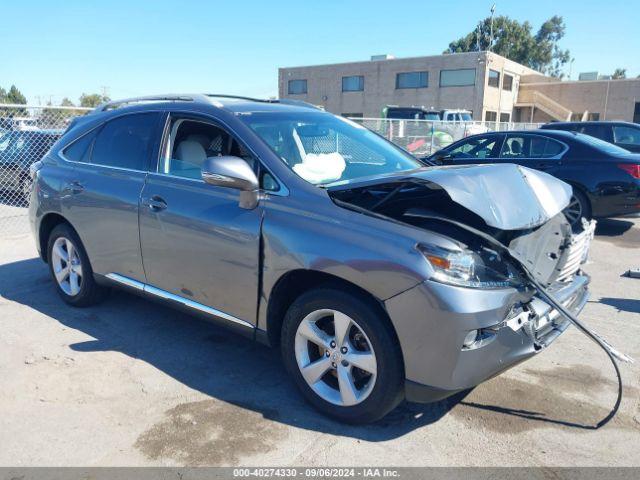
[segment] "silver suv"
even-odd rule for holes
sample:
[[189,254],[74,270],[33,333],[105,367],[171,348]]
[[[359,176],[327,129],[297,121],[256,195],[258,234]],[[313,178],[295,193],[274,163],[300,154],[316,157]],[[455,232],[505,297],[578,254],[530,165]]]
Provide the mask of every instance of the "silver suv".
[[[101,301],[110,287],[117,287],[182,308],[281,350],[284,364],[304,396],[321,411],[346,422],[370,422],[382,417],[403,400],[431,402],[472,387],[546,348],[570,324],[538,296],[523,272],[523,265],[574,314],[581,310],[587,299],[588,277],[579,269],[589,247],[590,229],[574,236],[561,212],[572,194],[569,185],[543,173],[510,164],[455,167],[427,167],[383,138],[350,121],[299,103],[206,95],[188,95],[133,99],[103,105],[87,116],[76,119],[43,159],[33,166],[30,217],[38,248],[65,303],[82,308]],[[506,245],[511,256],[494,245]]]

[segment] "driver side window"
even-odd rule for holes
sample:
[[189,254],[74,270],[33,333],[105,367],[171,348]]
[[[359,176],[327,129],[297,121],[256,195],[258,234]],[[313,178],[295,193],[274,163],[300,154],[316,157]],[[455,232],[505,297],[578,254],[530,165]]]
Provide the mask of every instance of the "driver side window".
[[279,185],[269,172],[262,168],[259,161],[239,142],[223,128],[209,122],[188,118],[172,117],[166,140],[165,141],[162,157],[158,166],[158,172],[178,177],[202,180],[201,170],[207,158],[223,156],[232,156],[239,157],[245,160],[258,176],[261,186],[264,190],[273,191],[279,190]]
[[466,158],[464,159],[472,158],[483,159],[493,157],[492,153],[496,145],[497,138],[476,138],[466,142],[450,151],[451,156],[454,158]]

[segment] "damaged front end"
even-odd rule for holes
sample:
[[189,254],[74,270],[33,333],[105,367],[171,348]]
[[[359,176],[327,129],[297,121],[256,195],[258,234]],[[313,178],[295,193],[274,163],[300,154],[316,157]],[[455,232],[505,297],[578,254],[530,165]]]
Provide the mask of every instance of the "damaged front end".
[[580,268],[586,260],[596,223],[584,221],[581,232],[574,232],[562,212],[571,198],[571,187],[552,176],[515,165],[483,165],[420,170],[409,175],[329,186],[329,195],[338,205],[388,220],[408,224],[440,235],[452,241],[450,250],[418,241],[416,246],[431,267],[432,273],[421,286],[385,301],[402,345],[407,378],[407,399],[419,401],[433,401],[463,389],[470,388],[533,355],[549,345],[571,324],[587,302],[589,278]]

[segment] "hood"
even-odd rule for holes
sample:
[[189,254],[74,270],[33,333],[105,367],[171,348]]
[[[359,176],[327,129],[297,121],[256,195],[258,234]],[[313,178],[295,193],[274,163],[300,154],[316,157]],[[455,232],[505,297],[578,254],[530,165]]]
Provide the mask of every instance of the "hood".
[[409,181],[430,183],[445,190],[451,200],[481,217],[488,226],[504,230],[518,230],[537,227],[558,214],[568,205],[572,194],[572,187],[564,182],[548,174],[513,164],[487,164],[429,168],[422,169],[377,179],[370,178],[357,181],[342,182],[328,187],[329,191],[346,190],[361,187],[370,187],[380,184]]

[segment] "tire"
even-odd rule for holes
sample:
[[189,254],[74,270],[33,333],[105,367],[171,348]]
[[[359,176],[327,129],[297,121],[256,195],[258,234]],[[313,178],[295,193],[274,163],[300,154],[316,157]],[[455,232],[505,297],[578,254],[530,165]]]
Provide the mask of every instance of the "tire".
[[[67,304],[77,307],[85,307],[97,304],[103,300],[108,293],[108,289],[100,286],[94,281],[92,269],[85,249],[76,232],[67,224],[60,224],[53,229],[49,237],[47,245],[47,256],[50,273],[59,295]],[[71,262],[65,261],[65,254],[68,258],[69,250],[71,250]]]
[[[373,422],[383,417],[397,406],[404,399],[404,370],[400,347],[396,335],[384,314],[365,296],[357,292],[351,292],[328,287],[309,291],[295,300],[286,313],[281,333],[281,347],[284,364],[295,383],[307,400],[322,413],[343,422],[357,424]],[[332,343],[341,337],[334,326],[349,324],[343,345]],[[317,372],[327,369],[320,377],[305,368],[312,364],[318,367]],[[319,380],[305,380],[302,369],[305,369],[307,378],[318,376]],[[368,370],[356,367],[356,362]],[[313,325],[315,329],[309,330],[309,325]],[[309,340],[313,336],[318,342]]]
[[573,186],[573,193],[568,206],[564,211],[566,217],[573,228],[581,226],[581,219],[585,218],[589,221],[592,217],[592,215],[590,203],[586,196],[577,188]]

